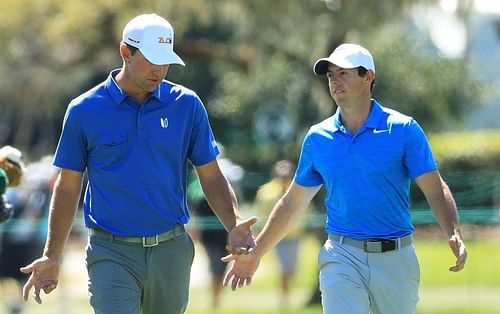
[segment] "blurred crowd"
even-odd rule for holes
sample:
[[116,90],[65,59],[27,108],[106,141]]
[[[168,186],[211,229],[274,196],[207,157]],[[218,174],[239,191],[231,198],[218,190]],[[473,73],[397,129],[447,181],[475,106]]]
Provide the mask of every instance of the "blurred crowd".
[[[23,160],[22,164],[18,163],[22,172],[20,180],[14,184],[8,183],[2,196],[5,209],[4,221],[0,226],[0,299],[4,304],[0,306],[5,306],[8,313],[16,314],[22,312],[21,288],[28,276],[19,271],[19,267],[24,266],[41,253],[46,238],[48,209],[53,185],[58,169],[52,166],[52,156],[45,156],[39,160],[27,163]],[[9,147],[10,157],[18,157],[17,163],[22,160],[22,155],[19,151]],[[3,153],[0,149],[0,161]],[[15,165],[17,160],[12,160]],[[12,156],[12,152],[18,153]]]

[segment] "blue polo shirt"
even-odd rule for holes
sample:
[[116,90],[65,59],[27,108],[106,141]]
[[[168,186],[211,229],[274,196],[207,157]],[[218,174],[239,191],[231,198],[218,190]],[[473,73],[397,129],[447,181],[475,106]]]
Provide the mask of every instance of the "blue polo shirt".
[[338,234],[358,239],[377,238],[396,238],[412,233],[414,229],[409,211],[409,192],[411,179],[438,168],[423,130],[414,119],[390,109],[384,108],[376,101],[372,99],[372,108],[366,122],[355,135],[342,125],[339,110],[331,117],[311,127],[305,137],[295,177],[295,183],[307,187],[324,185],[326,192],[326,232]]
[[219,152],[209,122],[207,113],[200,99],[193,91],[165,80],[159,86],[142,104],[120,89],[114,78],[119,70],[113,70],[105,81],[72,101],[66,111],[62,131],[54,159],[55,166],[80,172],[87,170],[88,180],[84,200],[84,217],[86,226],[90,228],[101,228],[116,235],[129,236],[148,236],[160,233],[173,228],[178,224],[186,224],[189,219],[186,196],[186,185],[189,161],[196,166],[205,164],[215,159]]

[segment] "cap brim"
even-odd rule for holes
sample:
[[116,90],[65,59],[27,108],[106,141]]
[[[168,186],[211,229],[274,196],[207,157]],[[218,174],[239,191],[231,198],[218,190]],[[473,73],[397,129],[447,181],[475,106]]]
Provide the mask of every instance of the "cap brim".
[[344,69],[351,69],[359,67],[357,66],[356,66],[349,62],[340,58],[320,58],[315,64],[313,68],[313,72],[317,75],[324,75],[327,73],[329,64],[332,64]]
[[316,61],[316,62],[313,67],[313,72],[317,75],[325,75],[327,72],[328,66],[330,63],[328,60],[328,58],[323,58]]
[[146,59],[153,64],[158,65],[174,64],[178,64],[184,66],[186,66],[184,62],[176,53],[172,51],[168,52],[160,51],[144,51],[140,49],[139,49]]

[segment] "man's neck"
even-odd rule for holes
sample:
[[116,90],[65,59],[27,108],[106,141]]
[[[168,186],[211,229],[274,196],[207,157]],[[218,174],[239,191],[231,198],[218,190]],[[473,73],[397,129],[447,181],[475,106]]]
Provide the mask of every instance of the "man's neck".
[[123,68],[116,74],[115,78],[116,82],[121,89],[128,94],[137,100],[139,104],[142,104],[145,100],[151,93],[149,93],[135,89],[130,79],[126,74],[124,69]]
[[366,101],[364,101],[355,105],[349,106],[341,106],[340,110],[342,124],[353,134],[357,134],[355,133],[363,126],[367,119],[370,113],[372,106],[371,100],[369,99]]

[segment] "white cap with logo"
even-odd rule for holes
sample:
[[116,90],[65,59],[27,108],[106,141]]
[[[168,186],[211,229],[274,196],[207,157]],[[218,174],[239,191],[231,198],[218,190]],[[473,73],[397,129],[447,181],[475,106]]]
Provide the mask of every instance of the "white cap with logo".
[[174,29],[168,21],[156,14],[152,13],[139,15],[128,22],[123,31],[122,38],[123,42],[139,49],[139,50],[149,62],[157,65],[172,64],[186,65],[183,61],[173,50],[174,40]]
[[324,75],[327,73],[328,65],[333,64],[341,68],[347,69],[351,69],[359,67],[363,67],[368,70],[375,72],[375,67],[374,63],[373,58],[369,51],[361,46],[356,44],[341,44],[326,58],[321,58],[314,64],[313,71],[316,75]]

